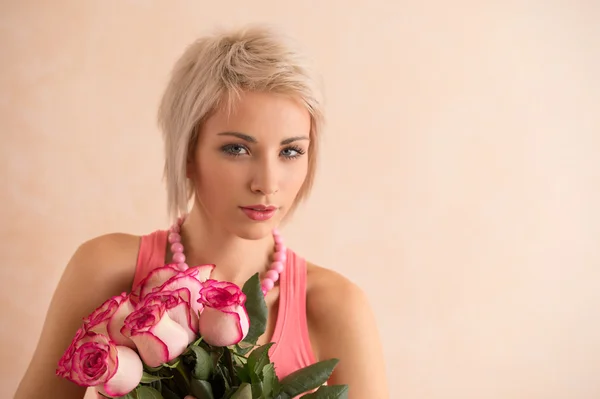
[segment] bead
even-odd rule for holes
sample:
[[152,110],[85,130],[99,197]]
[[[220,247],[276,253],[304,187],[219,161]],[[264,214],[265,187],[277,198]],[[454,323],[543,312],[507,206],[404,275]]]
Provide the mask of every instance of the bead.
[[283,263],[278,261],[276,261],[271,264],[271,268],[270,269],[275,271],[278,273],[282,273],[284,268]]
[[278,281],[279,277],[279,273],[277,271],[273,270],[268,270],[265,276],[265,277],[273,281],[274,282]]
[[180,226],[179,224],[175,224],[171,227],[170,231],[174,233],[180,233]]
[[275,251],[278,252],[286,252],[287,249],[285,245],[283,244],[276,244],[275,247]]
[[275,254],[274,252],[273,259],[275,261],[282,262],[283,264],[284,260],[285,262],[286,256],[284,252],[276,252]]
[[267,278],[262,281],[261,287],[263,290],[270,291],[274,286],[274,281],[270,279]]
[[185,250],[184,249],[183,245],[179,242],[176,242],[171,245],[171,252],[174,253],[181,253]]
[[174,253],[172,258],[174,263],[184,263],[186,259],[185,255],[183,253],[179,252],[175,253]]
[[171,244],[180,242],[181,241],[181,237],[180,234],[176,233],[170,233],[168,239]]
[[187,263],[183,262],[182,263],[178,263],[178,267],[181,271],[185,271],[189,269],[189,267]]
[[274,240],[276,244],[283,244],[283,239],[282,237],[278,235],[274,235]]

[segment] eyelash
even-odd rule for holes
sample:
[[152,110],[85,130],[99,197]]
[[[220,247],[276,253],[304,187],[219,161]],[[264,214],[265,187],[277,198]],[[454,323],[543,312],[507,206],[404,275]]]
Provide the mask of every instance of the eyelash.
[[[249,152],[248,148],[246,146],[238,144],[230,144],[222,147],[222,152],[229,156],[236,157],[242,156],[243,154],[232,152],[232,149],[237,148],[241,148]],[[288,146],[281,151],[293,150],[298,154],[291,156],[283,156],[288,160],[296,159],[305,154],[305,150],[298,146]]]

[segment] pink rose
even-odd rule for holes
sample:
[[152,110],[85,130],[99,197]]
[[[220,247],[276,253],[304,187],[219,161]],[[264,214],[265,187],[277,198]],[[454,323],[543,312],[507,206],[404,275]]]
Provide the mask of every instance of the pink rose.
[[172,320],[176,322],[185,329],[188,336],[188,344],[196,340],[198,332],[198,313],[191,310],[190,300],[191,296],[190,292],[188,288],[180,288],[173,291],[160,291],[154,292],[145,297],[143,306],[148,306],[157,303],[164,303],[167,314]]
[[143,299],[147,294],[151,293],[154,288],[161,285],[170,278],[174,276],[180,272],[180,271],[175,264],[169,264],[162,267],[151,270],[148,274],[135,288],[132,293],[138,301]]
[[174,359],[183,353],[189,342],[189,335],[185,328],[169,317],[165,303],[159,300],[152,300],[150,302],[142,302],[136,310],[125,319],[125,324],[121,331],[125,336],[130,338],[135,344],[142,360],[150,367],[157,367]]
[[201,274],[199,269],[192,270],[196,268],[191,268],[184,272],[181,272],[172,277],[159,287],[155,288],[152,292],[173,291],[185,288],[190,292],[190,307],[192,312],[197,315],[202,311],[202,304],[198,302],[200,295],[200,291],[202,288],[202,283],[206,280],[205,276],[206,272]]
[[[173,282],[175,278],[190,277],[197,281],[188,280],[189,286],[182,282],[177,283],[177,288],[174,284],[166,288],[166,289],[171,290],[178,288],[184,287],[188,288],[194,297],[196,289],[199,291],[200,287],[199,283],[206,281],[210,275],[215,266],[210,264],[191,267],[184,271],[179,270],[176,264],[168,264],[166,266],[152,270],[140,283],[134,291],[135,298],[141,302],[146,296],[153,292],[160,290],[165,290],[165,284],[169,281]],[[196,299],[192,300],[195,308]]]
[[120,331],[124,323],[124,319],[135,309],[128,294],[122,293],[121,295],[112,297],[105,302],[84,320],[84,328],[88,331],[92,331],[100,334],[109,336],[112,341],[116,344],[126,346],[135,349],[134,343],[128,338],[122,335]]
[[224,282],[213,280],[208,280],[204,283],[200,293],[200,299],[198,300],[204,307],[199,319],[199,326],[200,334],[207,343],[214,346],[229,346],[239,343],[247,335],[249,328],[249,320],[247,312],[244,305],[246,300],[246,296],[237,285],[229,282]]
[[84,387],[94,387],[100,392],[108,396],[116,397],[125,395],[134,389],[140,383],[143,373],[143,365],[136,352],[125,346],[115,345],[107,336],[79,329],[74,340],[61,359],[56,374]]
[[80,340],[86,335],[86,331],[84,327],[80,327],[77,331],[70,345],[65,352],[59,361],[57,371],[56,370],[57,375],[63,376],[68,375],[71,368],[72,362],[72,358],[75,351]]

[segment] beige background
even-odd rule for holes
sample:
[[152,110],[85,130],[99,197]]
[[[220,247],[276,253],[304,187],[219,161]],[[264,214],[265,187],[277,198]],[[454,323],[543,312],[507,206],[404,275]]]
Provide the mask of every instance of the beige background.
[[11,396],[31,356],[53,290],[70,255],[81,241],[109,231],[144,233],[166,226],[162,168],[162,143],[154,122],[157,103],[172,63],[190,41],[213,26],[262,21],[278,24],[302,42],[323,72],[328,101],[329,123],[315,195],[284,232],[293,247],[313,261],[340,271],[365,288],[375,307],[385,348],[392,398],[589,399],[600,397],[600,77],[600,3],[596,1],[402,1],[215,1],[2,1],[0,7],[0,171],[3,184],[0,213],[2,323],[1,328],[0,397]]

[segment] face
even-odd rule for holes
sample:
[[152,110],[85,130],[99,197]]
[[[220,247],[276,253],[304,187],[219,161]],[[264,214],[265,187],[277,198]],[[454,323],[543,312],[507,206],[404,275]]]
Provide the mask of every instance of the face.
[[194,183],[196,195],[196,204],[210,221],[238,236],[248,239],[258,239],[270,234],[273,228],[277,227],[293,205],[307,175],[308,165],[309,136],[311,121],[310,114],[303,106],[289,98],[272,93],[244,93],[231,113],[221,110],[213,114],[202,126],[193,158],[188,165],[188,175]]

